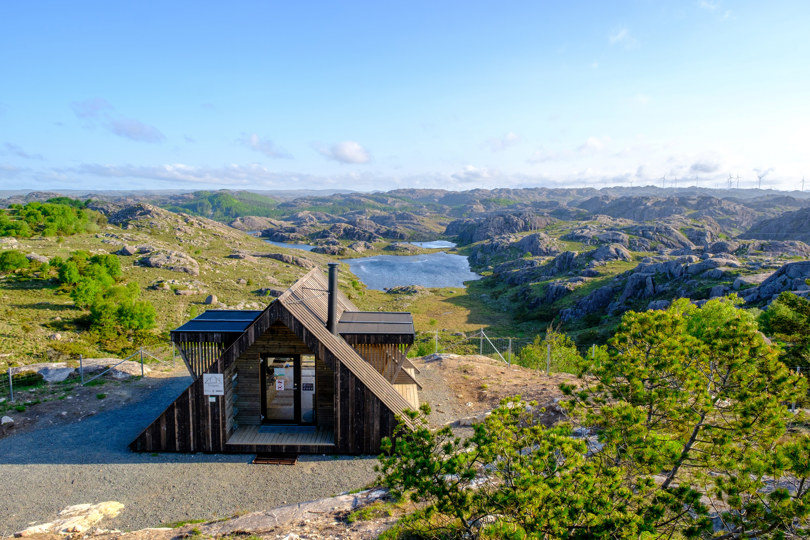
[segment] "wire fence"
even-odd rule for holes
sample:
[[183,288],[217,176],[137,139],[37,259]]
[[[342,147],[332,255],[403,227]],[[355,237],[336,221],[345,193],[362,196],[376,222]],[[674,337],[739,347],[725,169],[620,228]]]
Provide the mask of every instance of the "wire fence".
[[441,353],[484,356],[510,364],[518,364],[544,371],[548,374],[555,373],[577,374],[576,366],[569,355],[562,354],[547,344],[543,346],[528,338],[496,337],[487,335],[483,329],[471,334],[438,332],[421,332],[417,334],[411,356],[422,356]]
[[61,383],[65,385],[88,385],[106,378],[117,379],[135,376],[143,376],[152,370],[171,370],[183,364],[172,343],[165,343],[147,347],[142,347],[126,358],[85,358],[81,355],[71,361],[27,365],[8,368],[0,374],[0,404],[5,402],[16,403],[24,392],[27,393],[52,383]]

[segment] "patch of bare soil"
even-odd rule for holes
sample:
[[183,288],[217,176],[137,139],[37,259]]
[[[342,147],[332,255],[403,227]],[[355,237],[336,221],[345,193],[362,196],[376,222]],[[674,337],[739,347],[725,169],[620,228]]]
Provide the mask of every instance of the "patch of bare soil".
[[72,377],[63,382],[50,384],[15,393],[15,402],[6,401],[2,404],[4,408],[0,416],[7,416],[13,419],[13,424],[7,424],[0,428],[0,439],[15,434],[28,432],[47,427],[81,421],[102,411],[118,408],[124,405],[137,401],[150,392],[165,378],[178,376],[184,368],[163,371],[153,370],[145,377],[130,377],[122,379],[116,379],[110,376],[104,376],[86,386],[81,385],[77,377]]
[[[438,424],[450,423],[463,418],[479,415],[496,407],[502,399],[518,395],[525,401],[534,401],[549,409],[562,395],[559,386],[563,383],[576,383],[578,379],[571,374],[555,374],[547,375],[543,372],[516,365],[512,365],[484,356],[463,356],[447,354],[438,354],[415,359],[413,364],[421,371],[416,377],[424,389],[420,392],[420,400],[431,404],[432,409],[431,420]],[[548,418],[549,423],[556,418]]]

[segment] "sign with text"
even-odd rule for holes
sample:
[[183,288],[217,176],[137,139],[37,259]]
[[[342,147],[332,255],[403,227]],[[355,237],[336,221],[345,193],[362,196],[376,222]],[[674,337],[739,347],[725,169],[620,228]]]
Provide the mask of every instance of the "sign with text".
[[213,396],[224,396],[224,379],[223,374],[203,374],[204,391],[204,395]]
[[275,384],[276,390],[279,391],[284,391],[285,386],[284,383],[284,379],[276,379]]

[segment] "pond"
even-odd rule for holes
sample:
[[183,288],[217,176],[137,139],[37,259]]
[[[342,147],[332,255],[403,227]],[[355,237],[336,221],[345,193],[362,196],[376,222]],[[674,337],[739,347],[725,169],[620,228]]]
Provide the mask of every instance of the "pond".
[[430,249],[445,249],[452,248],[456,247],[456,244],[452,242],[444,240],[434,240],[436,241],[416,242],[410,242],[410,244],[420,247]]
[[477,280],[481,277],[470,270],[467,257],[440,252],[411,256],[381,255],[377,256],[342,260],[349,265],[351,270],[369,288],[379,290],[399,286],[417,285],[434,288],[441,287],[463,287],[464,281]]
[[264,241],[272,245],[283,248],[298,249],[308,251],[312,251],[316,246],[305,244],[287,243],[268,240],[265,239]]

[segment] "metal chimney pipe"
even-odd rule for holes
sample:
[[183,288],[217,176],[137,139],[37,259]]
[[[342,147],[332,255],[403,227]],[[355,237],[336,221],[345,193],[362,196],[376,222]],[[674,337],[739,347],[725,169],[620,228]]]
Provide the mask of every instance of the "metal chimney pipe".
[[329,331],[337,336],[337,293],[338,263],[328,263],[328,299],[327,322],[326,326]]

